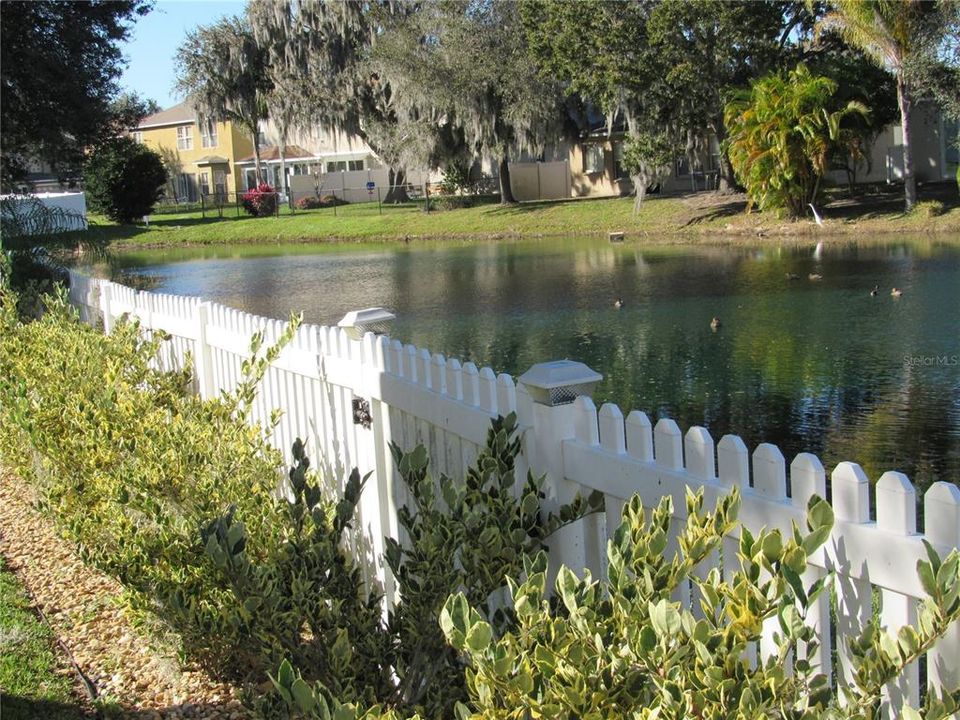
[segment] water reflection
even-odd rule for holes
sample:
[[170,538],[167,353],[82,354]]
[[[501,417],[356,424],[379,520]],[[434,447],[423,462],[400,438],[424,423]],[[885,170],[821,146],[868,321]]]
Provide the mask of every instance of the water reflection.
[[[683,426],[703,423],[716,438],[735,431],[751,446],[764,441],[777,443],[788,458],[802,450],[818,453],[828,467],[842,459],[857,459],[874,479],[887,468],[905,471],[919,484],[960,479],[960,243],[920,241],[862,245],[827,245],[818,259],[810,246],[716,247],[614,245],[598,240],[573,240],[410,246],[225,248],[131,253],[116,258],[118,268],[152,278],[163,292],[193,294],[259,314],[280,317],[302,309],[308,322],[334,323],[348,310],[378,305],[396,310],[395,338],[518,375],[535,362],[561,358],[580,359],[605,375],[595,399],[674,418]],[[715,333],[709,323],[715,315],[723,322]],[[893,286],[905,290],[901,298],[890,297]],[[622,310],[613,306],[616,297],[625,299]]]

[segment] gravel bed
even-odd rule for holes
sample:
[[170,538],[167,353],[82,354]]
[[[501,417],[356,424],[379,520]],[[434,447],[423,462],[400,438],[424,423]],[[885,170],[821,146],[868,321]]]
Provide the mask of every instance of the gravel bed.
[[120,584],[83,563],[68,542],[58,535],[52,523],[34,509],[32,489],[17,478],[0,469],[0,552],[28,590],[33,599],[96,692],[101,706],[119,710],[120,716],[147,720],[163,718],[216,718],[234,720],[252,717],[239,701],[240,689],[214,680],[199,668],[180,668],[173,650],[159,650],[155,642],[127,618],[122,607]]

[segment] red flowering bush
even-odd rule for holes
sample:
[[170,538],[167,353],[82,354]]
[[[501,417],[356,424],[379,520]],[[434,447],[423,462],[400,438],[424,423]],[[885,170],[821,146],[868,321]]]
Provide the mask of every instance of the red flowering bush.
[[261,183],[254,189],[249,190],[241,196],[242,204],[245,210],[251,215],[255,217],[262,217],[276,214],[277,210],[278,196],[274,188],[270,185],[266,183]]

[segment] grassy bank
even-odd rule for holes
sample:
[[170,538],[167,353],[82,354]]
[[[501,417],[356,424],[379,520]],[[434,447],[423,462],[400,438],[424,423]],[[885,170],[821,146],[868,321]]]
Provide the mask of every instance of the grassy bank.
[[771,213],[746,213],[744,196],[703,193],[646,200],[638,214],[633,213],[633,198],[592,199],[526,203],[510,206],[490,205],[426,213],[415,206],[379,206],[375,203],[344,206],[264,218],[237,217],[234,210],[225,210],[224,217],[202,217],[199,212],[157,215],[147,225],[119,226],[97,217],[82,239],[118,247],[133,246],[259,242],[416,240],[442,238],[484,238],[565,235],[605,235],[611,232],[624,232],[628,237],[675,242],[723,239],[828,235],[868,235],[898,233],[960,233],[960,206],[955,185],[945,184],[921,192],[922,208],[906,216],[901,193],[881,190],[850,198],[839,192],[820,211],[825,222],[819,226],[810,218],[790,222]]
[[30,607],[30,601],[22,585],[6,566],[0,556],[0,713],[5,719],[41,717],[57,720],[70,720],[84,716],[75,699],[71,672],[64,659],[55,652],[55,641],[48,627],[41,623]]

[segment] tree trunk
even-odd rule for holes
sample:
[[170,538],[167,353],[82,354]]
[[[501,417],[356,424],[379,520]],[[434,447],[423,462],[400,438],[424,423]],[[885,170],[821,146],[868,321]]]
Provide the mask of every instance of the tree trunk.
[[501,197],[501,204],[514,204],[516,201],[511,188],[509,168],[509,158],[506,154],[499,160],[499,181]]
[[[737,185],[736,175],[727,155],[723,148],[723,143],[727,135],[725,126],[722,121],[713,124],[713,130],[720,148],[717,189],[716,193],[728,194],[736,191]],[[707,151],[710,152],[709,138],[708,140]]]
[[258,185],[264,182],[262,173],[259,144],[259,131],[256,127],[252,132],[253,147],[254,151],[255,170],[256,180]]
[[912,103],[910,88],[900,72],[897,77],[897,87],[898,101],[901,117],[904,183],[905,189],[905,208],[908,213],[913,209],[917,201],[917,192],[912,153],[910,112]]
[[647,192],[648,179],[646,175],[641,173],[630,176],[635,188],[635,201],[633,211],[634,215],[638,214]]
[[280,193],[286,195],[288,190],[285,160],[285,148],[287,132],[286,127],[281,127],[279,142],[279,158],[280,180],[279,187],[275,189]]
[[382,201],[386,203],[404,203],[410,200],[406,187],[406,183],[405,170],[390,168],[388,172],[388,181],[389,185],[386,195]]
[[734,170],[725,152],[721,151],[719,162],[717,193],[726,194],[735,192],[737,188],[737,182]]

